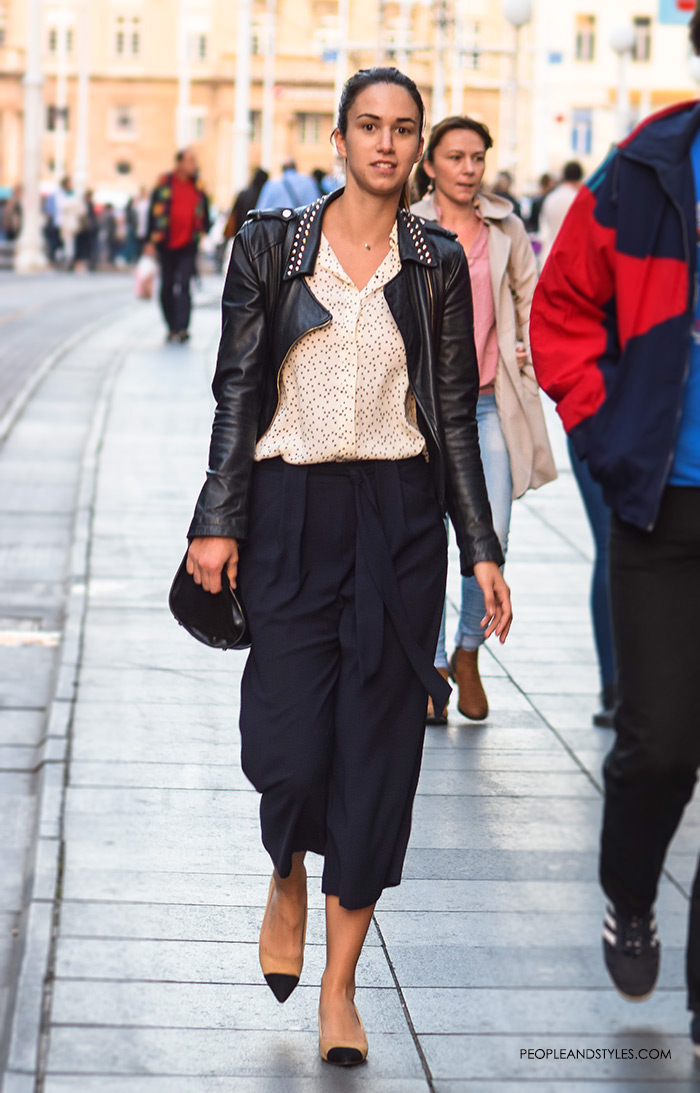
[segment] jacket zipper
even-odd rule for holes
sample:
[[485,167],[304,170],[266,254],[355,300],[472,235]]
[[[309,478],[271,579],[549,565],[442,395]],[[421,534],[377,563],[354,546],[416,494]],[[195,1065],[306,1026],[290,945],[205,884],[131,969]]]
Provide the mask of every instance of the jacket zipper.
[[272,425],[278,413],[281,400],[281,393],[280,389],[282,372],[289,356],[298,343],[310,332],[321,330],[330,325],[332,321],[332,317],[320,324],[311,327],[306,330],[295,339],[286,352],[278,370],[276,382],[277,390],[277,402],[274,413],[270,421],[265,430],[266,433]]
[[429,299],[430,323],[432,329],[433,324],[433,315],[434,311],[433,302],[433,294],[432,283],[430,275],[430,271],[427,271],[427,281],[430,301]]

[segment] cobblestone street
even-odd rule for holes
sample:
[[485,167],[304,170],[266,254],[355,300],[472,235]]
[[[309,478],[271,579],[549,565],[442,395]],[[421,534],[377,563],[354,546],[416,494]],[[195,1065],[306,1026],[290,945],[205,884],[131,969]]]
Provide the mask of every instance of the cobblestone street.
[[[94,295],[80,316],[46,336],[33,313],[13,320],[13,345],[32,345],[36,370],[74,329],[74,343],[46,364],[33,390],[0,375],[7,423],[0,461],[0,822],[7,836],[0,847],[0,1018],[4,1017],[5,1093],[325,1093],[347,1090],[375,1093],[652,1090],[700,1088],[688,1034],[683,956],[690,885],[699,846],[700,806],[691,805],[671,848],[657,906],[663,950],[660,987],[643,1006],[623,1002],[608,982],[601,955],[602,896],[596,879],[602,761],[612,734],[590,726],[599,690],[588,604],[592,543],[557,419],[547,412],[561,477],[514,505],[506,574],[513,591],[515,624],[505,648],[489,642],[480,661],[492,713],[482,725],[460,717],[453,695],[448,728],[429,728],[404,881],[381,898],[360,965],[358,1001],[371,1045],[368,1065],[346,1073],[320,1063],[315,1014],[324,955],[320,860],[309,857],[311,914],[302,984],[281,1008],[259,973],[257,942],[271,866],[259,842],[258,799],[239,769],[237,718],[238,688],[246,654],[208,651],[175,625],[166,597],[205,469],[213,401],[209,390],[219,332],[218,279],[205,279],[188,345],[165,345],[156,304],[131,301],[127,282],[113,279],[113,299]],[[452,544],[448,640],[454,634],[460,577]],[[537,1058],[545,1049],[589,1051],[589,1058]],[[666,1059],[636,1057],[651,1048],[671,1052]]]

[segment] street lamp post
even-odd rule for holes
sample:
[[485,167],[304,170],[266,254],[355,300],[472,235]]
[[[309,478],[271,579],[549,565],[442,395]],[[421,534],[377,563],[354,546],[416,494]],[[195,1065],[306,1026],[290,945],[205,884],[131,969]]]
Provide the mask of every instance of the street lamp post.
[[88,163],[89,85],[90,28],[89,19],[89,0],[81,0],[81,8],[78,46],[79,50],[78,91],[75,168],[74,173],[74,182],[77,193],[83,195],[88,186]]
[[630,109],[629,92],[627,77],[628,62],[635,45],[635,30],[628,24],[622,24],[615,28],[610,37],[610,46],[618,56],[618,77],[616,107],[616,138],[619,142],[628,134]]
[[446,0],[437,0],[435,20],[435,60],[431,116],[431,123],[434,127],[445,115],[445,94],[446,90],[445,73],[445,59],[447,39],[448,16]]
[[348,58],[349,20],[349,0],[338,0],[337,17],[338,22],[337,33],[337,42],[335,66],[334,107],[337,108],[347,76]]
[[276,12],[277,0],[267,0],[266,11],[264,54],[262,130],[262,167],[272,172],[274,168],[274,102],[276,30]]
[[54,122],[54,175],[57,182],[61,181],[65,174],[65,156],[68,104],[67,89],[68,44],[69,22],[68,12],[64,9],[57,14],[56,30],[57,36],[57,62],[56,95]]
[[24,120],[22,230],[16,246],[14,267],[19,272],[30,272],[43,269],[47,265],[42,241],[40,203],[41,142],[43,98],[42,92],[43,78],[41,66],[42,0],[27,0],[27,34],[26,67],[23,83],[24,89]]
[[502,0],[502,9],[505,17],[514,29],[515,37],[513,55],[511,95],[511,104],[508,146],[508,165],[515,173],[517,169],[519,156],[518,152],[519,138],[518,130],[519,120],[519,84],[520,50],[521,45],[520,36],[521,30],[530,20],[532,16],[532,0]]
[[176,144],[179,149],[184,149],[190,141],[190,28],[188,14],[188,0],[180,0],[179,11],[179,43],[178,98],[176,128]]
[[247,185],[249,176],[249,154],[251,133],[250,110],[251,55],[252,37],[252,0],[238,0],[238,11],[235,98],[233,132],[233,154],[232,187],[234,195],[238,193]]

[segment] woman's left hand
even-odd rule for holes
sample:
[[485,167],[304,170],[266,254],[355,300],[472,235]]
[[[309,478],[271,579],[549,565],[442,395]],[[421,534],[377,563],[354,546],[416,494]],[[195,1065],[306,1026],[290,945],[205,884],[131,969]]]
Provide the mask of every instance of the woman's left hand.
[[510,595],[510,590],[504,579],[500,569],[495,562],[482,562],[474,564],[474,576],[479,586],[484,594],[486,613],[481,622],[482,628],[486,627],[485,632],[486,639],[495,633],[502,644],[506,641],[511,625],[513,616]]

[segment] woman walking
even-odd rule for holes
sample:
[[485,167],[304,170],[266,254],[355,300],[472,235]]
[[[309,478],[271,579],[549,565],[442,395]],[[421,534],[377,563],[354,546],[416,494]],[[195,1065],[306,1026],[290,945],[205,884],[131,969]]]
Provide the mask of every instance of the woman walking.
[[[504,555],[507,548],[512,499],[557,477],[529,352],[529,313],[537,276],[535,259],[525,228],[508,200],[481,191],[487,150],[494,144],[487,126],[466,116],[450,116],[433,128],[421,166],[430,183],[428,196],[411,206],[413,212],[454,232],[468,259],[474,311],[474,333],[479,373],[477,417],[480,448],[493,521]],[[448,664],[444,613],[435,663],[444,678],[452,677],[458,687],[458,709],[465,717],[480,721],[488,715],[488,701],[479,675],[478,652],[487,635],[480,624],[484,614],[483,590],[473,576],[463,576],[460,619],[455,640],[456,648]],[[429,699],[426,722],[441,725],[447,722],[447,707],[433,705]]]
[[354,1001],[355,971],[376,902],[384,888],[400,883],[420,765],[427,693],[444,705],[448,688],[431,663],[442,610],[446,564],[445,505],[456,528],[465,573],[475,572],[486,602],[484,628],[505,641],[511,622],[510,594],[500,572],[501,548],[493,531],[479,456],[475,415],[478,378],[471,326],[469,275],[462,250],[442,228],[422,224],[400,205],[411,170],[422,153],[423,104],[416,85],[395,69],[369,69],[352,76],[343,92],[334,140],[347,168],[347,187],[302,209],[255,210],[236,237],[223,297],[223,329],[213,388],[217,400],[208,474],[190,529],[189,570],[207,591],[219,591],[222,569],[244,594],[252,645],[241,685],[242,768],[260,793],[262,838],[275,866],[260,936],[261,970],[279,1001],[285,1001],[301,976],[306,920],[305,851],[324,855],[327,950],[319,1007],[320,1051],[325,1061],[347,1066],[366,1059],[367,1041]]

